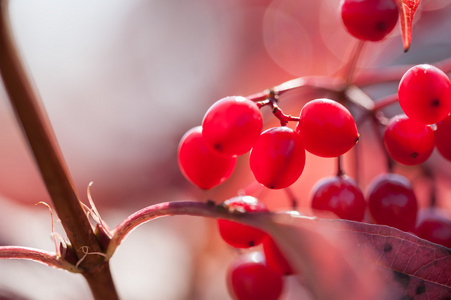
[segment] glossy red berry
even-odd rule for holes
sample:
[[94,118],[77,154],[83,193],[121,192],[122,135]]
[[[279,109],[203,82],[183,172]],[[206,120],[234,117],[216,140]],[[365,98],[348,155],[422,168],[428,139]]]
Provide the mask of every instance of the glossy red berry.
[[[262,230],[236,222],[223,219],[218,219],[217,221],[219,233],[224,241],[235,248],[247,248],[255,246],[261,243],[267,234]],[[248,212],[268,212],[266,206],[255,198],[251,196],[238,196],[224,202],[223,204],[229,211]]]
[[436,67],[426,64],[421,64],[410,68],[401,78],[398,90],[399,102],[402,109],[407,116],[412,119],[425,124],[434,124],[445,118],[451,111],[451,81],[445,73]]
[[414,233],[421,238],[428,240],[434,243],[442,245],[448,248],[451,248],[451,220],[448,214],[444,210],[437,208],[427,208],[419,211],[417,225],[415,229]]
[[385,129],[383,137],[385,146],[388,152],[393,159],[398,162],[405,165],[416,165],[425,162],[431,155],[435,146],[434,133],[430,126],[415,121],[409,118],[405,115],[397,115],[390,119]]
[[239,96],[223,98],[214,103],[207,111],[203,119],[202,125],[203,129],[203,136],[206,143],[213,150],[221,154],[230,156],[241,155],[249,151],[261,133],[263,124],[261,114],[257,105],[249,99]]
[[314,186],[312,190],[312,196],[311,205],[314,215],[323,216],[325,212],[331,212],[341,219],[344,219],[356,221],[362,221],[364,217],[366,206],[366,202],[363,194],[361,190],[353,179],[345,175],[324,178],[318,181]]
[[353,36],[361,40],[370,41],[377,41],[381,40],[385,37],[392,31],[396,24],[399,16],[397,4],[395,0],[342,0],[340,5],[341,9],[341,14],[342,20],[348,32]]
[[284,284],[283,277],[271,269],[266,265],[264,257],[261,252],[253,252],[242,256],[235,260],[229,267],[227,273],[227,281],[230,294],[237,300],[277,300],[282,293]]
[[202,137],[201,127],[199,126],[188,131],[182,138],[179,144],[178,151],[178,161],[179,167],[182,173],[188,180],[202,189],[210,189],[225,181],[232,173],[236,164],[236,157],[225,157],[211,151],[205,144]]
[[368,205],[369,211],[373,219],[376,223],[386,225],[397,228],[404,231],[413,231],[416,223],[418,208],[417,200],[411,185],[407,178],[401,175],[389,173],[390,174],[382,174],[373,179],[368,188],[367,195]]
[[281,275],[293,275],[293,270],[290,264],[273,239],[268,235],[264,240],[262,244],[267,266]]
[[302,142],[299,136],[291,129],[287,127],[275,127],[264,131],[256,142],[251,151],[249,160],[251,169],[257,181],[268,188],[273,189],[278,189],[285,188],[293,184],[300,176],[304,168],[305,162],[305,150]]
[[347,152],[355,145],[358,140],[359,136],[355,122],[350,112],[344,106],[337,102],[329,99],[317,99],[309,102],[303,107],[300,113],[300,119],[295,130],[301,137],[303,143],[306,150],[315,155],[323,157],[337,157]]
[[451,161],[451,115],[449,115],[446,117],[441,121],[436,124],[437,125],[435,133],[435,144],[438,151],[444,158],[450,161]]

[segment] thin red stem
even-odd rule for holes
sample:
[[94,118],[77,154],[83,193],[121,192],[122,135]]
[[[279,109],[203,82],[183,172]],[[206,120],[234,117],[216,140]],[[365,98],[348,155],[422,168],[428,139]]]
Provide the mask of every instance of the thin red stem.
[[[258,222],[251,216],[262,215],[267,215],[267,213],[229,213],[223,206],[217,205],[212,201],[205,202],[183,201],[178,201],[176,202],[168,202],[156,204],[142,209],[131,215],[120,223],[112,232],[113,236],[106,251],[107,257],[111,257],[117,248],[128,234],[140,225],[155,219],[166,216],[179,215],[187,215],[204,217],[229,219],[256,226],[262,222]],[[246,218],[242,217],[246,214]]]
[[354,76],[358,60],[360,58],[363,48],[364,44],[365,46],[365,41],[361,40],[359,40],[352,53],[350,58],[345,66],[345,81],[347,86],[351,84]]
[[44,264],[53,267],[65,270],[76,273],[80,273],[81,271],[71,264],[59,257],[52,253],[45,251],[37,249],[25,247],[9,246],[0,246],[0,259],[21,259],[30,260]]

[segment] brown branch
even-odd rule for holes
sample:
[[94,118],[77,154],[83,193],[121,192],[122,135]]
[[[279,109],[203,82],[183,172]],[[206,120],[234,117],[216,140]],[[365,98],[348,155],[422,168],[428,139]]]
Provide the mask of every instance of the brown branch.
[[[9,20],[8,0],[0,0],[0,72],[13,109],[27,139],[51,199],[68,237],[78,257],[83,257],[83,247],[87,247],[93,252],[100,252],[101,248],[80,202],[74,187],[48,118],[45,113],[43,108],[28,79],[15,45]],[[107,299],[118,299],[110,273],[102,271],[97,274],[98,280],[91,276],[95,281],[89,283],[92,288],[109,291]],[[104,258],[100,256],[90,255],[82,262],[80,268],[87,270],[95,269],[108,270],[108,268],[97,268],[105,263]],[[108,283],[107,287],[96,283]]]

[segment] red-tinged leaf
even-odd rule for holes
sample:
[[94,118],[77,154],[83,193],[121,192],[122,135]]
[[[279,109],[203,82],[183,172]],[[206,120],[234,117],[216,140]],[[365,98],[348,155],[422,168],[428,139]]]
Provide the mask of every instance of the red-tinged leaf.
[[421,239],[411,234],[387,226],[340,220],[324,220],[293,216],[289,218],[277,218],[274,222],[279,226],[270,225],[267,229],[290,262],[291,266],[300,273],[302,281],[312,292],[315,299],[451,299],[451,250],[442,246]]
[[389,269],[393,272],[393,279],[398,282],[400,288],[404,293],[400,296],[409,299],[450,299],[451,295],[451,249],[427,241],[419,238],[412,234],[404,232],[392,227],[353,222],[350,222],[349,230],[356,233],[361,247],[367,247],[375,250],[378,255],[377,264]]
[[413,18],[416,11],[420,3],[420,0],[397,0],[398,10],[399,8],[400,21],[404,50],[406,52],[409,50],[412,37],[412,32]]
[[353,234],[346,227],[347,223],[336,223],[336,228],[331,228],[328,223],[321,220],[302,217],[277,216],[269,226],[264,226],[289,261],[291,266],[298,275],[299,280],[312,294],[312,299],[343,300],[358,300],[362,299],[373,300],[386,299],[385,281],[386,271],[379,268],[375,265],[368,263],[377,259],[370,251],[363,251],[355,247],[357,243]]

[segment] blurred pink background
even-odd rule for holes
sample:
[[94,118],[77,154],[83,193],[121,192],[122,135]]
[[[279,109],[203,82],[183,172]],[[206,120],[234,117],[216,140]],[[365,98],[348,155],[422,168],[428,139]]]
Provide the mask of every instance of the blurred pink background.
[[[222,202],[253,182],[246,156],[241,157],[235,174],[223,185],[207,192],[200,191],[185,180],[178,170],[176,154],[179,139],[190,128],[200,124],[205,110],[215,101],[227,95],[251,95],[298,76],[335,74],[344,63],[356,41],[345,32],[338,15],[338,0],[307,1],[283,0],[201,0],[185,1],[119,0],[97,1],[15,0],[10,5],[13,28],[23,59],[46,108],[80,195],[85,202],[88,183],[93,180],[92,195],[105,221],[113,227],[129,214],[142,207],[164,201],[187,200]],[[176,217],[159,220],[142,226],[127,238],[112,259],[112,270],[120,295],[125,299],[229,299],[224,278],[227,265],[238,253],[219,240],[213,220],[189,217]],[[0,244],[30,246],[52,251],[49,213],[43,205],[34,206],[39,201],[50,202],[9,105],[2,86],[0,95]],[[385,41],[367,45],[359,62],[363,67],[376,67],[396,64],[431,63],[447,57],[450,52],[451,7],[448,0],[423,0],[415,21],[411,50],[404,55],[398,26]],[[12,291],[28,299],[90,299],[90,293],[82,277],[25,261],[0,261],[0,290]],[[308,213],[310,187],[320,178],[335,173],[335,160],[308,156],[305,172],[293,187],[302,211]],[[362,150],[362,188],[377,174],[384,171],[384,158],[369,128],[361,127],[359,146]],[[439,200],[442,206],[450,207],[450,165],[435,153],[428,163],[439,172]],[[314,93],[293,93],[281,100],[280,106],[287,113],[298,115],[303,103],[318,96]],[[261,199],[272,209],[288,209],[290,202],[283,191],[261,192]],[[396,83],[365,90],[376,99],[395,92]],[[298,299],[302,289],[292,282],[283,299]],[[267,109],[263,109],[266,128],[278,124]],[[424,186],[418,184],[421,205],[428,201]],[[402,168],[398,171],[415,175],[416,169]],[[386,113],[396,114],[396,105]],[[351,176],[354,170],[345,158]]]

